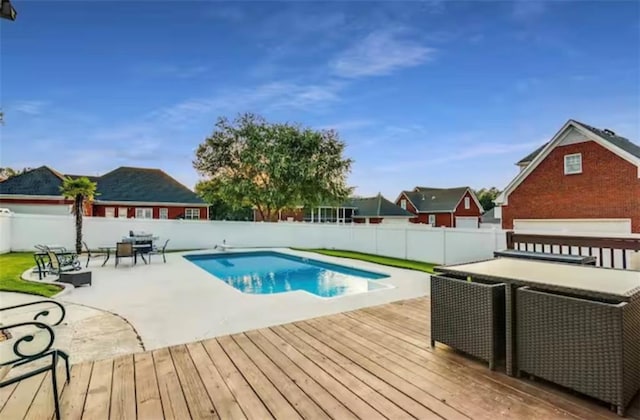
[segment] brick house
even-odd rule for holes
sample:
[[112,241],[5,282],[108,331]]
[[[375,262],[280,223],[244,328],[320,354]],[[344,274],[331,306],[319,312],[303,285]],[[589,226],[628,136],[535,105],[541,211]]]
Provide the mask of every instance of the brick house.
[[473,190],[466,187],[448,188],[416,187],[411,191],[402,191],[394,203],[416,215],[409,221],[416,223],[430,224],[435,227],[446,227],[477,228],[481,216],[484,211]]
[[[350,198],[340,205],[336,206],[326,205],[322,205],[311,208],[306,208],[303,206],[299,206],[295,209],[283,210],[273,217],[272,222],[281,221],[320,223],[363,223],[367,224],[392,223],[405,223],[414,216],[413,215],[387,199],[380,194],[372,197],[356,198]],[[258,212],[254,210],[254,221],[263,221]]]
[[[162,219],[208,219],[208,205],[192,191],[159,169],[120,167],[101,176],[86,176],[97,185],[97,194],[94,201],[85,209],[86,216],[129,218]],[[65,199],[59,191],[65,177],[77,178],[84,175],[65,175],[45,165],[0,182],[0,207],[8,208],[17,213],[48,214],[70,214],[72,200]]]
[[574,120],[568,120],[551,140],[518,162],[521,170],[495,201],[500,208],[502,219],[502,227],[506,229],[587,232],[640,233],[640,147],[610,130],[596,128]]

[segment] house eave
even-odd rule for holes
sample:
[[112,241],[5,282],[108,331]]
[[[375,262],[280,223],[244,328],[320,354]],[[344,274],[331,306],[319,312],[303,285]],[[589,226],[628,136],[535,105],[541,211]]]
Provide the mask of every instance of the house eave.
[[142,206],[150,206],[183,207],[206,207],[210,206],[206,203],[192,203],[170,202],[152,202],[130,201],[96,200],[92,204],[103,205],[108,205],[131,206],[139,205]]

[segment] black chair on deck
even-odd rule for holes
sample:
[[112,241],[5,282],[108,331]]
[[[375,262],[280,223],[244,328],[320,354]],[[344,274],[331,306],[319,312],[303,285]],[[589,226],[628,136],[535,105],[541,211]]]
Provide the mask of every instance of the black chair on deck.
[[161,248],[156,247],[158,246],[153,246],[150,252],[148,252],[149,258],[149,263],[151,260],[151,255],[162,255],[163,261],[165,263],[166,263],[165,250],[166,252],[167,245],[170,240],[171,239],[167,239],[164,244]]
[[[66,374],[66,383],[70,381],[70,372],[68,354],[63,351],[52,348],[55,338],[55,333],[52,327],[59,325],[64,319],[66,313],[64,308],[60,303],[49,300],[42,300],[8,307],[0,308],[1,319],[5,319],[8,314],[11,324],[7,325],[0,325],[0,388],[11,385],[20,381],[48,371],[51,371],[52,389],[56,419],[61,420],[57,374],[57,363],[60,358],[65,362]],[[32,362],[37,362],[31,369],[13,376],[9,375],[13,368],[30,366]],[[34,311],[38,310],[37,306],[40,306],[40,311],[33,315],[33,311],[24,312],[24,308],[36,307]],[[17,310],[13,316],[11,310]],[[44,359],[47,363],[43,364]]]

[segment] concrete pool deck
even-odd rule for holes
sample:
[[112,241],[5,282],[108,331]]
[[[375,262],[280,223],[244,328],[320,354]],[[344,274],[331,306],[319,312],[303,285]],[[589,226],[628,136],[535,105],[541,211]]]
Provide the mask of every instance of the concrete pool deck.
[[[166,265],[157,255],[149,265],[140,262],[134,266],[126,259],[116,269],[111,259],[105,267],[100,267],[101,261],[95,260],[90,264],[93,286],[76,288],[60,297],[60,301],[89,306],[118,314],[131,323],[141,337],[144,346],[148,350],[261,328],[427,295],[430,287],[430,277],[427,273],[401,269],[355,260],[333,257],[287,249],[267,249],[284,253],[301,256],[361,269],[384,273],[390,276],[376,281],[393,287],[370,292],[326,299],[301,291],[264,295],[244,294],[182,257],[187,254],[219,253],[211,250],[168,254]],[[238,252],[252,251],[237,248]]]

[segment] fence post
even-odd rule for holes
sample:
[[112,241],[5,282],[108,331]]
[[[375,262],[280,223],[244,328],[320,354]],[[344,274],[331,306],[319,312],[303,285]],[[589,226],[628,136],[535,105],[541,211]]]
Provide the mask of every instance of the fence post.
[[514,232],[512,231],[507,231],[506,234],[506,241],[507,249],[514,249],[514,245],[513,238]]

